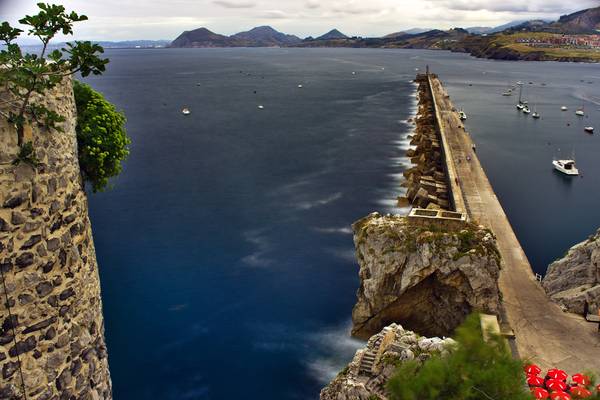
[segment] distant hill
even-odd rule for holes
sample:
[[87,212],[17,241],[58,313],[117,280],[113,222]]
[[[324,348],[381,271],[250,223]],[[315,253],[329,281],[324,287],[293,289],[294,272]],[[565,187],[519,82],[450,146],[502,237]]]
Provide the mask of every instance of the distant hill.
[[465,30],[472,34],[483,34],[488,32],[492,29],[494,28],[490,27],[467,27],[469,28],[465,28]]
[[299,43],[303,40],[298,37],[293,35],[288,35],[277,31],[269,26],[260,26],[247,31],[238,33],[229,37],[240,44],[247,43],[248,46],[260,47],[279,46],[291,45]]
[[203,27],[190,31],[185,31],[176,38],[170,45],[170,47],[230,47],[232,43],[231,39],[226,36],[215,33]]
[[284,46],[294,45],[303,41],[299,37],[292,35],[288,35],[277,31],[269,26],[260,26],[247,31],[241,32],[228,36],[217,34],[203,27],[195,30],[184,32],[171,42],[170,47],[178,48],[179,47],[261,47]]
[[550,29],[557,29],[565,33],[600,33],[600,7],[596,7],[580,11],[567,15],[562,16],[554,23],[550,24]]
[[408,35],[410,35],[410,33],[403,31],[399,31],[401,32],[397,32],[391,33],[382,37],[384,39],[392,39]]
[[433,28],[413,28],[403,31],[408,34],[419,34],[433,30]]
[[314,40],[329,40],[344,39],[348,39],[348,36],[345,35],[338,30],[336,29],[332,29],[332,30],[323,35],[319,36]]

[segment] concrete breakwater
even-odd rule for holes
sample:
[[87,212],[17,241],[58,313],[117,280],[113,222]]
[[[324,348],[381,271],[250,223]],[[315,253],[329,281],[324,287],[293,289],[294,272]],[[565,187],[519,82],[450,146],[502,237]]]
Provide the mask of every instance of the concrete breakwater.
[[433,98],[426,75],[418,75],[416,79],[418,86],[418,113],[416,117],[416,126],[415,131],[411,138],[410,144],[416,147],[408,150],[406,154],[414,165],[403,173],[406,180],[403,185],[407,187],[406,197],[399,198],[399,205],[412,205],[423,209],[450,210],[451,204],[448,186],[448,179],[445,167],[442,143],[436,124],[435,108]]

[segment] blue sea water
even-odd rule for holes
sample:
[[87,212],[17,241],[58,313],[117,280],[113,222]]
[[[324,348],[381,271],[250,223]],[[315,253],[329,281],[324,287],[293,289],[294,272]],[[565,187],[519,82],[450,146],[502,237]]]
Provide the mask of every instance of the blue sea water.
[[[404,212],[393,207],[408,160],[404,156],[412,126],[407,120],[415,114],[415,69],[428,65],[442,78],[455,102],[469,114],[466,126],[475,138],[482,162],[536,271],[543,272],[548,263],[599,226],[600,138],[583,133],[583,126],[598,120],[600,69],[590,64],[522,63],[477,60],[462,54],[426,51],[353,49],[165,49],[161,50],[110,50],[110,65],[105,76],[85,79],[127,114],[127,128],[132,139],[131,154],[112,190],[90,196],[90,211],[101,276],[109,359],[116,400],[157,399],[317,399],[319,390],[349,361],[360,342],[349,338],[350,315],[359,283],[349,224],[372,211]],[[499,96],[510,81],[527,81],[525,95],[535,102],[543,118],[537,122],[516,112],[513,98]],[[584,177],[567,180],[553,172],[550,162],[559,149],[570,154],[574,150]],[[590,117],[579,121],[572,112],[583,102]],[[563,103],[571,108],[566,114],[558,110]],[[188,117],[180,113],[184,106],[192,111]]]

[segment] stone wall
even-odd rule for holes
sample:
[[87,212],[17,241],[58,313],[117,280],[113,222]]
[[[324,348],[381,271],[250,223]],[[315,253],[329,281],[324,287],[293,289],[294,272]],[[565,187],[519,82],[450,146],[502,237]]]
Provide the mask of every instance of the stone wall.
[[[70,78],[66,80],[43,99],[36,99],[66,118],[62,126],[64,132],[52,131],[36,126],[26,130],[26,141],[32,141],[40,164],[35,170],[27,165],[12,166],[11,162],[17,153],[16,132],[4,119],[0,117],[0,268],[2,275],[0,294],[0,399],[112,399],[104,332],[98,270],[87,206],[87,199],[83,190],[78,163],[75,127],[76,111]],[[0,92],[0,100],[9,99],[7,92]]]

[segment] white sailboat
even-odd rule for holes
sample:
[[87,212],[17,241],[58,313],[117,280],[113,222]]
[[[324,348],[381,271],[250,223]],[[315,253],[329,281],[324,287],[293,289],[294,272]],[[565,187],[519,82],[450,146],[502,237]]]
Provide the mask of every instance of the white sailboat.
[[191,111],[186,107],[184,107],[181,112],[182,112],[183,115],[187,115],[191,114]]
[[588,127],[584,127],[584,130],[589,133],[593,133],[594,131],[594,127],[590,126],[586,126]]
[[565,106],[562,106],[561,109],[561,111],[566,111],[569,109]]
[[527,102],[523,102],[522,97],[522,93],[523,83],[519,81],[517,84],[519,87],[519,96],[517,106],[516,104],[517,109],[522,110],[523,110],[526,103]]
[[575,114],[579,116],[584,116],[585,114],[584,110],[584,106],[583,105],[575,111]]

